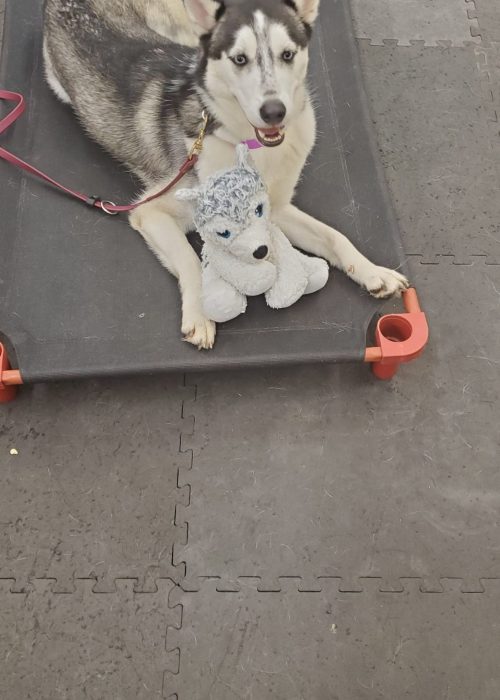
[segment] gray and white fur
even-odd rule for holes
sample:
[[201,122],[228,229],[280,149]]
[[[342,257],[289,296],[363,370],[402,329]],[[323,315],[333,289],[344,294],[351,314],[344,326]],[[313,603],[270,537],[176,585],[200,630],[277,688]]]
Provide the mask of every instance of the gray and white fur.
[[[160,190],[175,176],[200,128],[204,108],[210,117],[203,150],[194,173],[181,183],[188,187],[233,164],[235,144],[257,137],[265,146],[254,152],[254,161],[267,187],[274,220],[294,245],[323,258],[340,269],[375,296],[384,297],[399,293],[409,284],[401,274],[371,263],[339,232],[298,210],[291,202],[304,164],[315,142],[315,117],[307,86],[308,47],[320,0],[99,0],[45,0],[44,56],[47,80],[58,98],[71,104],[85,131],[142,179],[147,195]],[[178,278],[182,301],[182,332],[186,340],[201,348],[211,348],[215,337],[215,324],[204,316],[200,299],[201,281],[200,262],[184,235],[193,225],[190,205],[176,200],[173,191],[133,211],[129,223],[138,230],[165,267]]]

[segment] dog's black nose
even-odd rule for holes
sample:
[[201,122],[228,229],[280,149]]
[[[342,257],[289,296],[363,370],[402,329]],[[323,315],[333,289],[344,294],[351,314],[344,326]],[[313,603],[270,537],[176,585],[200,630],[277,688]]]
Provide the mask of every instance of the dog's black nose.
[[265,258],[268,254],[268,247],[264,245],[262,245],[254,251],[253,255],[256,259],[261,260]]
[[286,106],[278,99],[270,99],[263,104],[260,110],[261,117],[265,123],[274,126],[280,126],[282,123],[286,114]]

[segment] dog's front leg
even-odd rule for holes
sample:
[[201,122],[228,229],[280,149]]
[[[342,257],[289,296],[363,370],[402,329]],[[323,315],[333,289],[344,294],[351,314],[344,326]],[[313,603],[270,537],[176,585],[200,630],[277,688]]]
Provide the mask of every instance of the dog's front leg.
[[274,220],[287,236],[293,245],[303,250],[324,258],[332,265],[342,270],[352,279],[377,298],[385,298],[398,295],[409,286],[407,279],[396,271],[376,265],[361,254],[345,236],[331,227],[317,220],[290,204],[276,210],[273,214]]
[[215,323],[204,316],[201,300],[201,265],[199,260],[176,219],[168,210],[166,203],[161,200],[141,206],[130,215],[131,226],[139,231],[149,246],[166,268],[178,279],[182,300],[182,333],[186,341],[202,349],[211,349],[215,339]]

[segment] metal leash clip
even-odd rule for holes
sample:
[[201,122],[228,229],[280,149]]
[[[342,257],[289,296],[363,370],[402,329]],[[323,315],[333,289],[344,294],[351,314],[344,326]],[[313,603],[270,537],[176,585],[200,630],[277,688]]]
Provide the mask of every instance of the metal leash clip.
[[101,200],[100,203],[100,207],[102,211],[111,216],[115,216],[120,212],[116,211],[111,211],[104,205],[108,205],[115,206],[117,205],[113,202],[109,200]]
[[202,152],[204,139],[205,137],[209,118],[206,110],[203,110],[202,115],[203,123],[198,135],[191,148],[188,155],[189,161],[193,159],[195,155],[198,156]]

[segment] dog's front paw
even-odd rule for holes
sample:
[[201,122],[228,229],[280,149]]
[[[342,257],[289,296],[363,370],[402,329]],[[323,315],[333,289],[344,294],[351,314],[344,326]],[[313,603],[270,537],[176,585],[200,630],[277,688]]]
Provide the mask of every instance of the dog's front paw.
[[195,346],[200,350],[207,350],[212,348],[215,342],[216,328],[216,324],[201,314],[192,315],[184,314],[182,326],[183,340]]
[[361,283],[373,297],[380,299],[384,299],[396,296],[400,296],[410,285],[406,277],[398,272],[384,267],[375,266],[361,279]]

